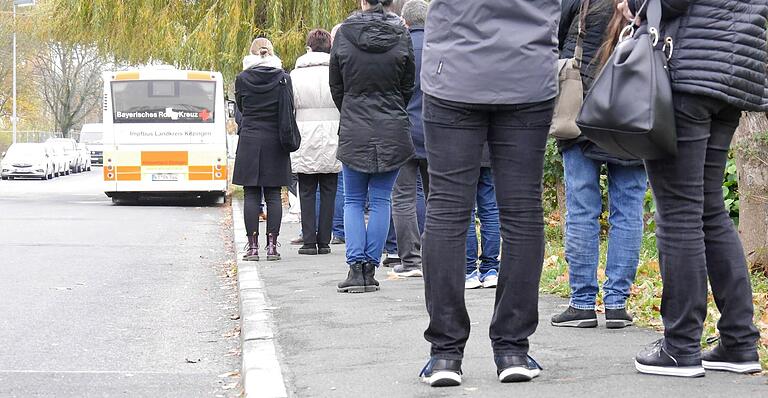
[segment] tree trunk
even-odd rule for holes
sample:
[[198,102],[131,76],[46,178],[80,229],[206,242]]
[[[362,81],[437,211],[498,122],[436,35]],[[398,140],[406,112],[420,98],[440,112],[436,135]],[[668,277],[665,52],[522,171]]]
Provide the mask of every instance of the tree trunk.
[[557,200],[558,214],[559,212],[561,229],[565,234],[566,207],[566,201],[565,186],[563,178],[558,178],[555,185]]
[[734,137],[735,158],[738,172],[739,205],[739,232],[748,263],[752,269],[761,270],[768,276],[768,119],[764,113],[744,113],[740,124]]

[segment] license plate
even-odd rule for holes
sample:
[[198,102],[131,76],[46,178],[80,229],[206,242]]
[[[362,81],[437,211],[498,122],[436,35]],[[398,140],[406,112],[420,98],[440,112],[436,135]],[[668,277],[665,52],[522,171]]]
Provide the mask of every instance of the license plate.
[[178,181],[178,174],[168,173],[157,173],[152,175],[152,180],[155,181]]

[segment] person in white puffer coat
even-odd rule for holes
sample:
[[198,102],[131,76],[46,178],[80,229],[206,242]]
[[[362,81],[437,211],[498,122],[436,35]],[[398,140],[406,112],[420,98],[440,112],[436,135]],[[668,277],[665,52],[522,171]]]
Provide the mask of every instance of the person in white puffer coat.
[[[303,245],[299,250],[299,254],[330,254],[330,242],[338,175],[341,170],[341,163],[335,158],[338,146],[339,113],[332,98],[329,83],[329,69],[331,41],[330,33],[321,29],[314,29],[307,36],[307,53],[297,59],[294,69],[291,73],[293,84],[297,123],[301,134],[301,144],[299,149],[291,154],[292,171],[298,174],[302,225]],[[320,193],[319,217],[316,213],[316,199],[318,188]]]

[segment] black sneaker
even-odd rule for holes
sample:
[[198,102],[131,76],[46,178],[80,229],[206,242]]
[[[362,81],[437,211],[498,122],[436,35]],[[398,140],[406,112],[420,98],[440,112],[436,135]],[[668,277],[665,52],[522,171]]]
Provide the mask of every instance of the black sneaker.
[[385,257],[382,262],[383,267],[394,267],[395,264],[399,264],[401,263],[401,259],[399,258],[398,254],[394,253],[387,253]]
[[423,277],[422,268],[418,266],[414,265],[398,264],[393,269],[393,274],[399,277],[407,278],[408,277]]
[[494,358],[497,369],[497,376],[502,383],[517,382],[527,382],[538,376],[543,368],[529,355],[509,355],[507,356],[495,356]]
[[551,320],[551,325],[558,327],[594,328],[598,326],[597,316],[595,310],[582,310],[569,306],[563,313],[553,316]]
[[749,374],[761,372],[761,365],[759,361],[759,356],[757,350],[752,350],[739,352],[727,351],[720,343],[713,349],[702,353],[702,364],[705,370],[717,370],[745,374]]
[[348,277],[337,285],[337,292],[342,293],[366,293],[365,279],[363,273],[363,263],[357,262],[349,265]]
[[606,309],[605,315],[606,321],[606,328],[611,329],[619,329],[627,327],[633,325],[633,317],[627,312],[625,308],[620,309]]
[[318,250],[317,248],[318,254],[323,255],[329,254],[331,253],[331,249],[329,245],[325,244],[318,244]]
[[303,246],[298,250],[298,254],[303,255],[317,255],[318,253],[318,249],[317,245],[311,244],[303,244]]
[[452,360],[433,358],[430,359],[421,371],[419,376],[421,377],[422,381],[433,387],[444,387],[457,386],[461,385],[461,378],[462,374],[461,367],[462,360]]
[[653,343],[642,350],[636,355],[635,362],[635,366],[638,372],[648,374],[683,377],[700,377],[705,375],[705,370],[702,366],[702,362],[700,356],[692,356],[688,358],[682,357],[673,357],[664,347],[664,340],[663,338]]

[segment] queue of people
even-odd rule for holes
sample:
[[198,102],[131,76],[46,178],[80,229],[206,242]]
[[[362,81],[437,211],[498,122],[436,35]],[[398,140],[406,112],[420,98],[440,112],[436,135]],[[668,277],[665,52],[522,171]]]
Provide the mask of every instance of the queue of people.
[[[664,289],[661,308],[665,337],[638,353],[634,363],[640,373],[688,377],[704,376],[706,369],[745,373],[760,371],[748,270],[738,235],[725,209],[720,188],[728,150],[742,110],[768,111],[766,32],[768,0],[547,0],[427,1],[360,0],[360,10],[329,32],[316,28],[307,35],[307,50],[290,74],[284,71],[268,39],[256,39],[235,84],[238,110],[243,113],[233,183],[246,187],[244,215],[249,244],[243,259],[259,261],[258,222],[262,196],[267,204],[267,260],[278,260],[281,212],[280,191],[297,173],[302,227],[301,255],[330,254],[332,243],[346,243],[346,277],[336,286],[339,293],[367,293],[381,289],[375,275],[385,250],[399,262],[391,272],[399,277],[423,277],[429,325],[423,335],[431,345],[430,358],[420,375],[430,386],[460,386],[465,345],[471,329],[464,299],[464,289],[495,288],[496,300],[489,333],[499,382],[530,382],[543,370],[531,356],[529,339],[538,326],[538,293],[545,247],[542,189],[544,155],[558,92],[558,58],[577,58],[585,95],[631,25],[643,31],[650,3],[661,10],[665,36],[677,43],[668,49],[677,136],[677,156],[659,160],[631,159],[611,154],[583,135],[556,142],[564,163],[566,195],[565,251],[571,289],[570,307],[550,319],[555,327],[597,328],[598,265],[600,257],[601,173],[607,172],[609,222],[606,279],[602,286],[607,328],[625,328],[634,322],[626,307],[637,269],[643,229],[643,202],[649,183],[656,201],[657,242]],[[721,339],[717,348],[702,353],[700,344],[709,282],[722,317],[718,323]],[[282,144],[285,122],[294,113],[302,144],[293,153]],[[426,198],[425,215],[420,213],[419,196]],[[480,220],[480,250],[475,227]]]

